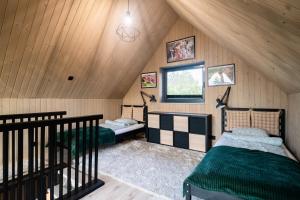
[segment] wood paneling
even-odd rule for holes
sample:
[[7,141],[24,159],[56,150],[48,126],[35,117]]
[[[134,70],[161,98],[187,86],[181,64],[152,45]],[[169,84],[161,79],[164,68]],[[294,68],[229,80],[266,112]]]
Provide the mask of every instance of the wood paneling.
[[[0,101],[0,114],[32,113],[39,112],[63,111],[67,111],[66,117],[98,114],[103,114],[103,118],[102,123],[106,119],[113,120],[121,116],[121,108],[122,100],[118,99],[111,99],[107,100],[103,99],[8,99],[2,98]],[[28,154],[26,146],[28,146],[28,131],[24,131],[24,159],[28,158]],[[0,148],[0,166],[2,162],[2,148]],[[0,136],[0,144],[2,144],[2,133]]]
[[298,94],[293,94],[288,96],[288,111],[289,109],[288,116],[287,131],[286,138],[287,144],[290,149],[295,155],[298,159],[299,161],[300,159],[300,145],[299,147],[300,141],[300,93],[296,93]]
[[0,114],[7,114],[24,113],[39,112],[62,111],[67,111],[67,116],[77,116],[97,114],[103,114],[104,119],[115,119],[121,117],[121,108],[122,100],[114,99],[104,100],[106,99],[0,99]]
[[[205,61],[205,67],[223,64],[234,63],[236,64],[236,84],[232,86],[229,102],[229,106],[240,107],[253,107],[276,108],[287,108],[287,95],[272,82],[270,81],[261,74],[250,67],[239,57],[226,48],[219,45],[214,41],[191,25],[185,21],[180,19],[174,25],[144,69],[143,72],[155,71],[159,72],[160,67],[169,66],[200,61]],[[218,97],[223,95],[227,87],[222,86],[220,87],[205,87],[205,103],[201,104],[159,103],[161,102],[154,103],[146,102],[149,106],[149,111],[182,112],[209,113],[213,115],[213,135],[219,137],[221,130],[221,114],[220,110],[215,108],[216,103],[215,99]],[[166,54],[165,45],[167,41],[171,41],[177,39],[187,37],[187,36],[196,35],[196,59],[194,60],[180,62],[169,64],[166,61]],[[138,77],[122,101],[126,104],[141,104],[143,99],[138,95],[140,90],[140,77]],[[159,77],[158,88],[150,89],[146,89],[145,92],[155,95],[160,100],[160,79]]]
[[243,0],[231,0],[230,2],[222,0],[166,0],[175,10],[178,14],[216,41],[225,46],[247,61],[252,66],[262,73],[271,80],[275,82],[285,91],[289,93],[300,92],[300,67],[299,69],[300,58],[300,1],[296,0]]
[[[146,63],[151,57],[160,42],[177,19],[177,15],[164,0],[153,0],[149,1],[131,0],[131,9],[135,24],[140,29],[141,35],[133,44],[121,41],[116,34],[116,29],[123,19],[127,8],[127,0],[1,0],[0,7],[0,92],[1,98],[80,98],[115,99],[122,98]],[[69,75],[76,77],[73,81],[66,81]]]

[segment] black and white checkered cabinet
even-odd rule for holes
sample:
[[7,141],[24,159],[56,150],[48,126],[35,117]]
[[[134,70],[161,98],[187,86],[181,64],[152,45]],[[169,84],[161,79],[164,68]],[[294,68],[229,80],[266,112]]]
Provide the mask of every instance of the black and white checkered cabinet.
[[182,148],[205,152],[207,152],[211,148],[212,144],[212,115],[208,114],[181,113],[155,112],[148,112],[148,118],[147,141],[149,142],[167,145]]

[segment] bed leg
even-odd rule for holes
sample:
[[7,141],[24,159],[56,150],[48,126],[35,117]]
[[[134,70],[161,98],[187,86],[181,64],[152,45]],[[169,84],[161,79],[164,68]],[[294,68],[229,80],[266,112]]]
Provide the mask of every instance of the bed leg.
[[186,198],[186,200],[191,200],[192,199],[191,190],[190,184],[187,184]]
[[191,200],[191,195],[190,194],[186,194],[186,200]]

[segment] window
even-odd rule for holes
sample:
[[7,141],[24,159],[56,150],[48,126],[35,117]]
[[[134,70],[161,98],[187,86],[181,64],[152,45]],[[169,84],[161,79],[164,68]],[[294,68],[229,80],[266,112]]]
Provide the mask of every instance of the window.
[[181,102],[183,103],[204,102],[204,62],[201,63],[192,64],[188,65],[180,66],[169,68],[161,68],[162,76],[162,102]]

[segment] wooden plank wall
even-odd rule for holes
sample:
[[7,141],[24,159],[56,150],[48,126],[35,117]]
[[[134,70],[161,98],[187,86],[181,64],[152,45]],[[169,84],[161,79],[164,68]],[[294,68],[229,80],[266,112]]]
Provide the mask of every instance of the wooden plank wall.
[[285,91],[290,94],[300,92],[300,70],[299,66],[300,60],[300,0],[232,0],[228,1],[220,0],[166,0],[180,16],[216,41],[221,43],[233,52],[251,64],[251,66],[263,74],[269,79],[273,81]]
[[[262,75],[249,66],[239,57],[234,54],[228,49],[223,47],[198,30],[188,23],[181,19],[179,19],[162,42],[161,44],[152,58],[144,68],[143,72],[150,72],[155,71],[159,72],[160,67],[175,65],[186,63],[191,63],[197,61],[205,61],[205,67],[223,64],[236,63],[236,85],[233,86],[230,98],[230,106],[241,107],[253,107],[276,108],[287,108],[287,95],[272,82],[267,79]],[[213,135],[220,136],[221,125],[220,114],[220,110],[215,109],[215,99],[219,96],[223,95],[227,87],[206,87],[205,94],[206,95],[204,104],[186,104],[164,103],[149,103],[149,111],[169,111],[186,112],[209,113],[213,114]],[[166,42],[186,37],[196,35],[196,59],[188,61],[167,64],[166,59]],[[139,94],[140,88],[140,77],[137,77],[135,82],[125,96],[122,102],[131,104],[143,102]],[[144,91],[150,94],[155,94],[159,100],[160,93],[160,89],[145,89]],[[157,84],[161,87],[160,83]]]
[[299,161],[300,159],[300,145],[299,147],[300,141],[300,103],[300,93],[295,93],[297,94],[292,94],[288,96],[288,111],[289,109],[288,116],[288,120],[287,127],[288,132],[286,136],[287,142],[287,144],[290,149],[298,159]]
[[114,119],[120,117],[121,113],[120,107],[121,107],[122,100],[118,99],[108,99],[110,100],[104,99],[0,99],[0,114],[28,113],[31,112],[40,112],[63,111],[67,111],[67,116],[78,116],[96,114],[103,114],[105,119]]

